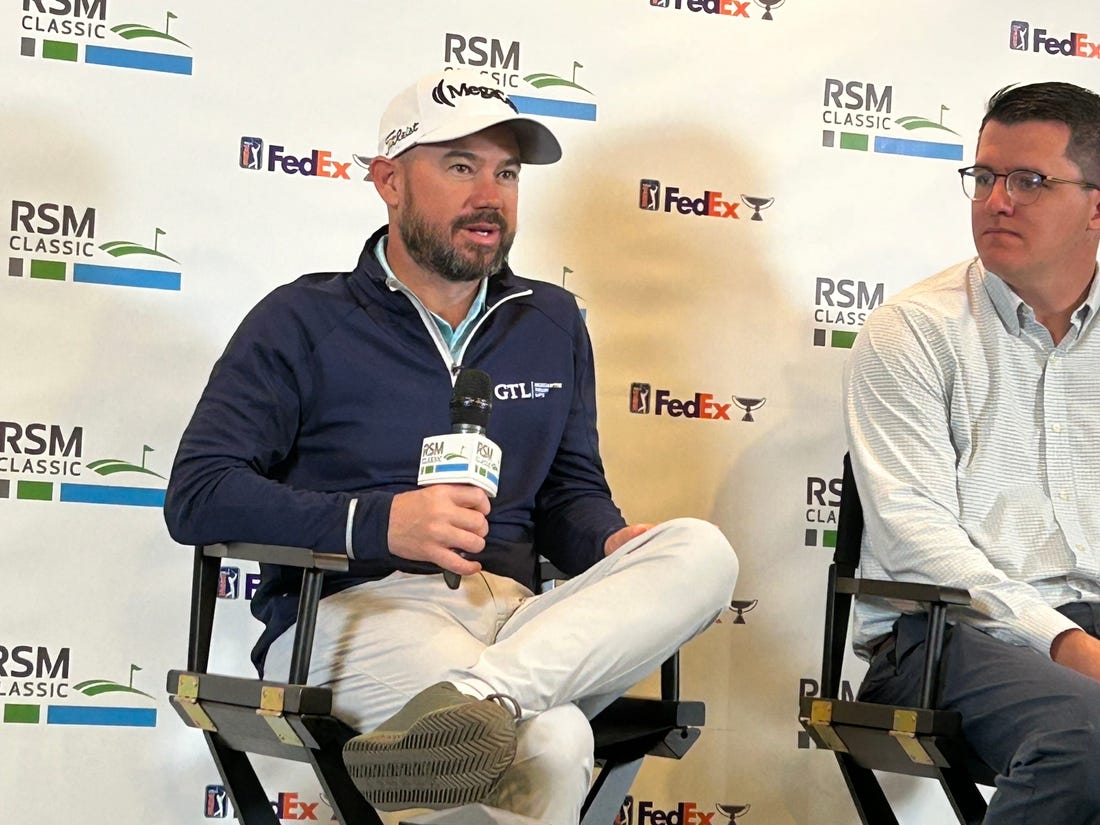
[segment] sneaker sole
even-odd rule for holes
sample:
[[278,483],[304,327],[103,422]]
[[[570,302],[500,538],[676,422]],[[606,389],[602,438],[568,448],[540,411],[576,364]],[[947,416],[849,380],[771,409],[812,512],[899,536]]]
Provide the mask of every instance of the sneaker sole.
[[438,809],[455,807],[480,801],[488,795],[514,759],[516,747],[515,721],[506,710],[490,703],[478,702],[442,709],[418,719],[405,733],[377,732],[357,736],[347,742],[343,751],[344,762],[354,784],[369,802],[381,811],[392,811],[415,807]]

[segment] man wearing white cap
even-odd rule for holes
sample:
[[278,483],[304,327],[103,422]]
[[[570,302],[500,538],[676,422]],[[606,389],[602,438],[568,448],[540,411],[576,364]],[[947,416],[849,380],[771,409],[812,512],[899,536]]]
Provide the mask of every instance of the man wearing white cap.
[[[355,782],[378,808],[449,807],[480,801],[558,825],[576,824],[593,767],[590,717],[710,624],[730,599],[739,564],[717,527],[694,519],[627,526],[610,495],[598,449],[590,341],[572,295],[554,285],[518,278],[506,264],[516,227],[520,166],[554,163],[562,151],[548,128],[519,114],[504,92],[479,73],[462,70],[424,78],[394,99],[383,116],[369,177],[388,208],[388,224],[370,238],[353,272],[309,274],[276,290],[250,312],[216,366],[180,445],[164,509],[171,534],[184,544],[232,540],[306,546],[351,557],[351,573],[326,577],[309,682],[332,686],[335,713],[364,733],[348,742],[344,759]],[[497,497],[471,485],[416,486],[421,440],[449,430],[447,408],[455,376],[466,366],[486,371],[495,384],[489,435],[503,453]],[[260,672],[281,679],[288,670],[298,579],[276,565],[261,565],[262,581],[252,611],[268,625],[252,656]],[[576,578],[535,597],[536,558],[540,553]],[[457,588],[449,588],[440,570],[463,576]]]

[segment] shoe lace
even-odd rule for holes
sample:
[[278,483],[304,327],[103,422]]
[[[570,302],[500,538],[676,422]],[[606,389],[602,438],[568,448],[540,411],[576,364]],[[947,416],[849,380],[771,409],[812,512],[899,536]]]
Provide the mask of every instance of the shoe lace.
[[494,701],[506,710],[510,712],[517,721],[521,718],[521,711],[517,700],[506,694],[498,693],[494,693],[485,697],[485,701]]

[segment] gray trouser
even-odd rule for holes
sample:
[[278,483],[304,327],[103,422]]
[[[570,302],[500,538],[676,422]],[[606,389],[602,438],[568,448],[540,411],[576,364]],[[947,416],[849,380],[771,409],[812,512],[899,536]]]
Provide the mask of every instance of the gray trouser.
[[[997,772],[996,789],[985,819],[986,825],[1023,825],[1100,823],[1100,682],[1059,665],[1035,650],[1002,642],[968,625],[960,624],[947,629],[940,692],[940,707],[961,713],[964,735],[975,754]],[[903,615],[895,625],[893,637],[876,652],[859,693],[862,700],[916,707],[925,653],[926,615]],[[1100,637],[1100,605],[1079,603],[1058,609],[1094,637]]]

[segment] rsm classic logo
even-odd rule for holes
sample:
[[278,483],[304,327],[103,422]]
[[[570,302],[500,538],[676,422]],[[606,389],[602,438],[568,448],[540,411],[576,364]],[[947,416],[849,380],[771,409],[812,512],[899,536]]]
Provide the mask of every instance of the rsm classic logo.
[[193,68],[190,45],[171,33],[172,21],[179,18],[171,11],[165,11],[164,23],[118,22],[108,18],[108,0],[22,0],[20,51],[22,56],[191,76]]
[[805,513],[806,528],[804,535],[804,544],[808,547],[820,547],[831,549],[836,548],[838,510],[842,489],[842,479],[838,477],[829,478],[825,477],[808,476],[806,480]]
[[860,329],[871,310],[884,303],[885,284],[881,282],[875,283],[843,278],[817,277],[815,283],[813,346],[846,349],[851,348]]
[[521,43],[517,41],[503,40],[468,31],[445,33],[443,41],[443,61],[446,68],[470,67],[478,69],[507,91],[510,100],[519,113],[591,121],[597,119],[597,105],[592,101],[593,93],[577,81],[578,70],[585,66],[573,59],[569,78],[549,72],[526,72],[521,70]]
[[8,275],[42,281],[96,284],[173,291],[180,291],[182,277],[179,261],[159,248],[162,237],[168,235],[164,229],[152,226],[145,242],[124,237],[105,241],[96,235],[105,221],[95,207],[18,199],[10,202]]
[[[81,426],[67,426],[34,422],[0,420],[0,500],[13,500],[135,506],[163,507],[165,493],[164,476],[146,467],[147,456],[154,448],[143,446],[139,465],[125,458],[103,458],[85,462],[85,429]],[[147,486],[128,486],[115,482],[117,476],[143,481]],[[112,483],[104,483],[109,476]]]
[[[895,88],[891,85],[878,85],[867,81],[828,77],[824,81],[822,104],[822,146],[826,147],[894,155],[958,161],[963,158],[963,145],[946,136],[959,134],[944,124],[944,117],[949,108],[941,103],[936,119],[921,114],[896,117],[894,113]],[[929,140],[907,136],[911,134],[927,135]]]
[[86,679],[74,684],[70,676],[74,660],[71,647],[13,643],[9,640],[0,640],[0,699],[3,705],[3,724],[82,725],[120,727],[155,727],[157,716],[155,701],[151,695],[134,687],[135,674],[143,669],[135,664],[130,664],[128,684],[101,678]]

